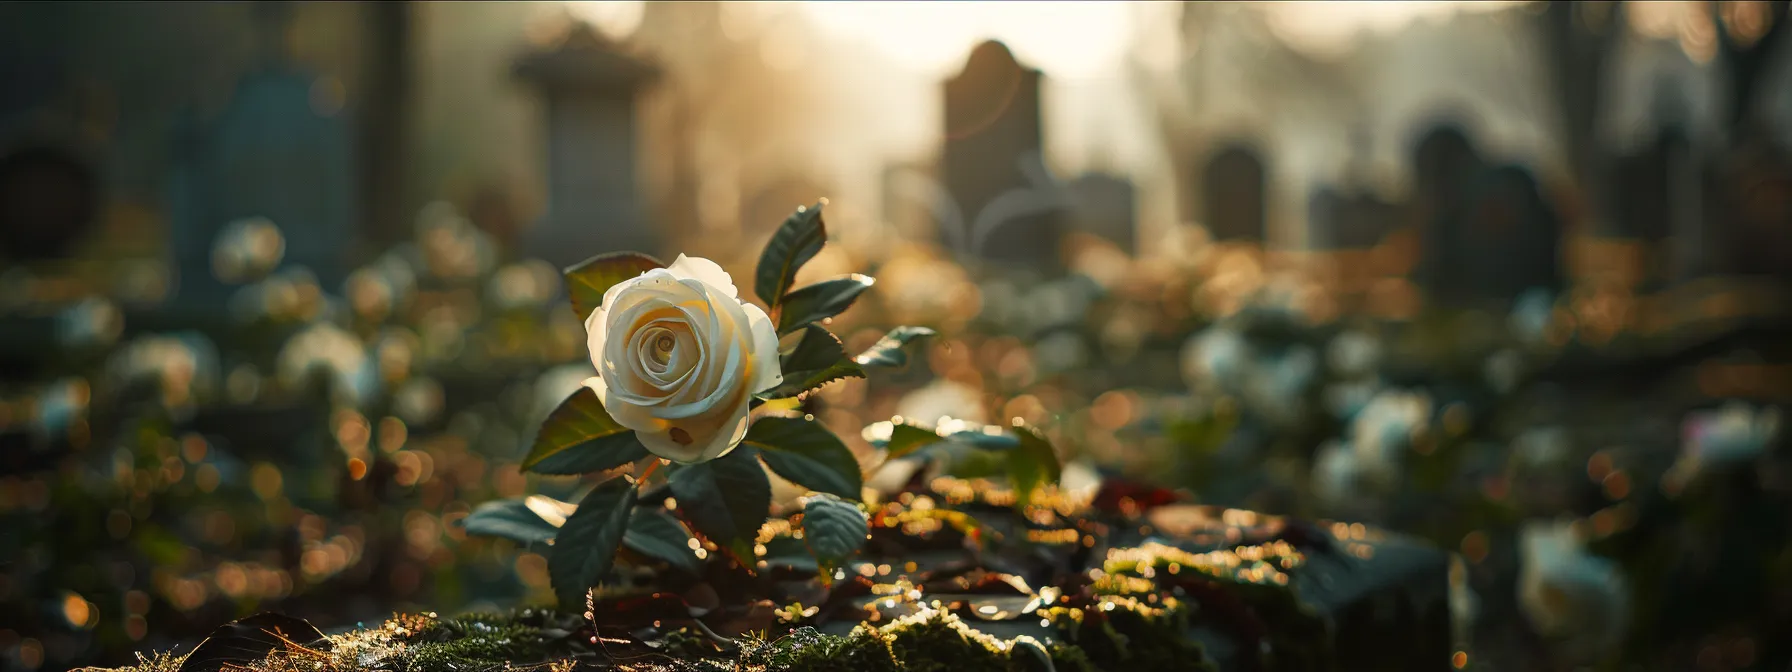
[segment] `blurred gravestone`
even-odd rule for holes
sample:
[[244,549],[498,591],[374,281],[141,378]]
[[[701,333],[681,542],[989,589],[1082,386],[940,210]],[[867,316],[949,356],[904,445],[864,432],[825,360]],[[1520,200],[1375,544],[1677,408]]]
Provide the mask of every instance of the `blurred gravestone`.
[[516,65],[516,76],[540,89],[547,117],[548,200],[546,216],[525,235],[525,252],[564,267],[598,253],[627,250],[657,252],[658,242],[641,201],[636,173],[636,92],[658,72],[652,65],[624,52],[621,47],[600,35],[590,24],[578,22],[558,47],[524,56]]
[[1740,148],[1722,159],[1713,169],[1709,216],[1713,250],[1710,270],[1720,275],[1792,281],[1792,157],[1777,148],[1762,143],[1756,146]]
[[976,258],[1038,270],[1055,271],[1060,265],[1057,247],[1063,227],[1060,196],[1044,166],[1039,95],[1041,72],[1018,63],[1010,51],[999,42],[987,41],[974,48],[961,72],[944,83],[945,133],[941,172],[945,188],[955,202],[960,222],[940,221],[942,238],[951,247]]
[[1202,169],[1201,184],[1202,221],[1213,240],[1255,243],[1261,246],[1266,240],[1267,191],[1265,166],[1257,151],[1243,144],[1230,144],[1212,155]]
[[1421,241],[1422,257],[1419,267],[1419,282],[1433,301],[1448,304],[1462,300],[1472,293],[1472,288],[1466,285],[1460,271],[1475,251],[1463,247],[1461,230],[1474,180],[1484,170],[1484,163],[1465,131],[1460,126],[1446,123],[1432,127],[1420,137],[1413,156],[1414,192],[1410,207]]
[[222,288],[211,269],[212,245],[218,233],[231,221],[259,217],[273,221],[285,236],[285,263],[309,267],[325,286],[335,286],[346,273],[346,251],[355,231],[357,169],[348,125],[337,115],[342,106],[340,86],[295,67],[282,54],[288,14],[279,2],[258,7],[264,31],[264,65],[241,79],[227,108],[214,119],[203,120],[190,113],[179,121],[175,135],[170,204],[172,238],[179,279],[178,300],[193,306],[214,305]]
[[1468,298],[1508,301],[1533,288],[1559,290],[1563,284],[1559,253],[1561,230],[1559,219],[1544,197],[1535,178],[1530,171],[1518,166],[1502,166],[1488,171],[1477,180],[1467,209],[1460,221],[1455,255],[1456,286],[1466,290]]
[[1103,174],[1087,174],[1074,179],[1066,186],[1074,230],[1099,237],[1114,244],[1128,254],[1136,254],[1136,191],[1131,181],[1119,177]]
[[98,178],[91,166],[72,153],[50,146],[31,146],[17,149],[0,156],[0,258],[9,262],[66,259],[92,227],[98,210],[99,190]]

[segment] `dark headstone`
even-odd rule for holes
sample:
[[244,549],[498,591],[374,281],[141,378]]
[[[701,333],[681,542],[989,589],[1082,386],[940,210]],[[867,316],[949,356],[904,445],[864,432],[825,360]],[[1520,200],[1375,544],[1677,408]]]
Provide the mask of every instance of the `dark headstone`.
[[0,259],[11,261],[65,259],[93,227],[99,206],[99,183],[93,168],[70,152],[47,146],[34,146],[17,149],[0,157]]
[[1102,174],[1089,174],[1074,179],[1066,185],[1071,212],[1072,225],[1075,230],[1096,236],[1113,243],[1128,254],[1136,254],[1136,190],[1131,181],[1119,177]]
[[346,273],[346,253],[357,222],[356,175],[352,141],[346,123],[332,113],[313,108],[314,76],[291,68],[276,65],[243,78],[229,106],[216,120],[204,121],[188,115],[177,128],[170,200],[174,250],[179,270],[179,298],[210,302],[219,286],[211,270],[212,245],[223,227],[239,219],[262,217],[275,222],[285,236],[285,263],[309,267],[325,286],[334,286]]
[[525,236],[525,252],[562,267],[599,253],[630,250],[657,252],[659,243],[642,205],[636,171],[636,92],[656,75],[656,69],[598,34],[591,25],[579,22],[557,48],[524,56],[516,66],[516,76],[538,88],[545,100],[548,167],[548,200],[546,216]]
[[1063,229],[1060,199],[1044,167],[1040,109],[1040,71],[1018,63],[1010,51],[999,42],[989,41],[975,47],[960,74],[944,82],[945,134],[941,173],[946,189],[956,203],[962,223],[941,222],[941,236],[948,245],[977,258],[1027,267],[1053,269],[1059,265],[1057,245]]
[[1485,164],[1466,133],[1458,124],[1446,123],[1434,126],[1424,133],[1417,142],[1413,156],[1413,195],[1409,205],[1414,227],[1419,232],[1422,252],[1418,272],[1418,281],[1433,301],[1452,302],[1472,293],[1471,288],[1461,284],[1460,270],[1465,251],[1461,243],[1461,220],[1465,218],[1474,181],[1483,170]]
[[1792,281],[1792,154],[1762,143],[1755,146],[1738,150],[1720,160],[1711,174],[1707,220],[1709,224],[1710,272],[1720,275],[1765,278]]
[[1234,143],[1226,146],[1213,154],[1203,166],[1200,179],[1201,189],[1202,221],[1214,241],[1239,241],[1261,244],[1266,241],[1267,185],[1265,166],[1257,150],[1244,144]]
[[1488,171],[1478,180],[1458,231],[1457,248],[1452,256],[1457,274],[1452,285],[1468,292],[1467,298],[1508,301],[1533,288],[1558,290],[1564,285],[1559,252],[1562,233],[1559,219],[1541,192],[1537,181],[1528,170],[1517,166],[1504,166]]

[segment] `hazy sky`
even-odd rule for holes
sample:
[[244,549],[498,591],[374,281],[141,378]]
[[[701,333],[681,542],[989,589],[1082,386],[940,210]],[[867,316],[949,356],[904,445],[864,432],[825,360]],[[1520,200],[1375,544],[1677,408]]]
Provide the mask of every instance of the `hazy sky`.
[[[817,168],[826,172],[843,202],[870,202],[887,161],[921,161],[931,154],[940,125],[938,82],[954,74],[977,41],[994,38],[1005,42],[1021,61],[1044,71],[1050,80],[1042,99],[1048,161],[1066,177],[1088,170],[1105,170],[1132,177],[1140,188],[1139,217],[1148,227],[1181,219],[1171,162],[1154,103],[1129,74],[1128,59],[1155,73],[1167,74],[1182,64],[1181,2],[896,2],[862,1],[724,4],[724,19],[758,25],[756,32],[802,26],[813,34],[771,39],[766,61],[809,71],[837,111],[808,129]],[[1254,4],[1278,40],[1319,61],[1344,51],[1367,33],[1391,33],[1419,20],[1446,17],[1456,12],[1504,9],[1520,2],[1490,0],[1479,2],[1274,2]],[[1308,128],[1283,142],[1290,155],[1279,157],[1288,198],[1301,205],[1310,181],[1339,167],[1347,142],[1339,130],[1328,126]],[[566,2],[567,9],[617,35],[628,34],[642,18],[639,2]],[[813,48],[832,55],[820,60]]]

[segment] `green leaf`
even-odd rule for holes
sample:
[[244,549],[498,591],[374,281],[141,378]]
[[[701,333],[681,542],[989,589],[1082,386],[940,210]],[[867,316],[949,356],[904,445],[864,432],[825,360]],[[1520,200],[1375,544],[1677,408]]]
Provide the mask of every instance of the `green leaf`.
[[935,335],[934,330],[925,327],[911,326],[900,326],[890,331],[871,347],[857,356],[853,361],[862,366],[872,366],[895,367],[906,364],[908,355],[902,348],[915,339]]
[[999,451],[1012,449],[1021,445],[1021,440],[1001,427],[954,420],[950,426],[943,426],[935,429],[947,442],[959,443],[983,450]]
[[744,443],[760,450],[760,458],[776,473],[785,479],[814,491],[836,495],[845,499],[857,501],[862,493],[862,475],[857,460],[851,450],[835,435],[817,422],[791,417],[764,417],[753,423],[747,432]]
[[821,211],[825,201],[810,207],[800,207],[775,232],[762,253],[756,272],[755,294],[770,308],[776,308],[794,283],[797,271],[821,250],[826,240],[826,232]]
[[587,591],[599,582],[609,571],[628,525],[629,517],[636,504],[635,486],[628,479],[616,478],[601,483],[580,501],[576,510],[569,516],[556,537],[548,565],[550,581],[564,608],[583,610]]
[[766,552],[760,559],[766,561],[769,566],[782,567],[805,572],[820,572],[819,564],[801,541],[785,536],[778,536],[765,543]]
[[691,538],[685,527],[663,508],[655,507],[634,511],[622,540],[623,545],[640,554],[664,561],[675,567],[694,575],[702,573],[702,564],[688,545]]
[[869,534],[869,526],[867,516],[857,505],[826,494],[810,496],[806,501],[801,525],[805,543],[822,566],[831,567],[846,559],[863,547]]
[[650,454],[631,430],[623,433],[597,438],[548,455],[529,468],[531,472],[548,475],[580,475],[610,470],[645,458]]
[[783,296],[778,328],[780,334],[790,333],[808,325],[842,313],[853,304],[856,298],[875,283],[875,278],[859,274],[853,274],[845,277],[826,280],[799,288]]
[[753,540],[766,519],[771,500],[770,482],[758,460],[758,450],[743,444],[723,457],[707,462],[686,466],[673,474],[668,482],[679,509],[698,532],[719,545],[734,547],[736,543]]
[[864,371],[859,365],[846,357],[844,347],[838,338],[818,325],[810,324],[805,327],[802,337],[791,351],[780,356],[780,365],[784,381],[773,389],[761,392],[759,396],[770,399],[794,397],[819,388],[828,383],[849,377],[864,377]]
[[499,537],[525,543],[545,543],[555,538],[559,529],[529,509],[523,498],[511,499],[487,502],[480,505],[461,521],[467,533],[471,535]]
[[984,450],[1007,450],[1020,446],[1020,440],[1000,427],[953,419],[939,427],[933,427],[911,420],[875,423],[865,428],[863,436],[869,443],[886,451],[886,459],[896,459],[932,445],[944,442],[957,443]]
[[530,451],[521,464],[523,470],[551,474],[579,474],[610,469],[644,457],[646,452],[632,432],[615,421],[602,406],[594,391],[587,387],[582,387],[558,406],[541,425]]
[[1019,441],[1017,448],[1007,453],[1009,475],[1019,497],[1019,503],[1024,506],[1028,501],[1036,488],[1047,483],[1057,483],[1061,475],[1062,467],[1052,446],[1036,429],[1028,426],[1018,426],[1013,431]]
[[572,307],[577,317],[582,321],[586,319],[601,305],[604,295],[609,288],[622,281],[634,278],[650,270],[664,268],[664,264],[650,256],[634,252],[614,252],[597,255],[565,269],[563,273]]
[[905,423],[896,423],[885,421],[867,426],[861,435],[871,444],[886,451],[886,460],[893,460],[910,454],[920,449],[943,441],[944,437],[929,429]]

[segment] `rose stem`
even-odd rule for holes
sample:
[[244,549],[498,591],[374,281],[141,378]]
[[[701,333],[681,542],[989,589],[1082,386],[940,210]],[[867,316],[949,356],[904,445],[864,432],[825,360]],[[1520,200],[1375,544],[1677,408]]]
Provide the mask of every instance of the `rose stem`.
[[649,461],[648,465],[637,479],[638,484],[644,486],[646,481],[661,465],[663,460],[659,458],[655,458]]

